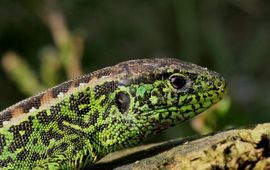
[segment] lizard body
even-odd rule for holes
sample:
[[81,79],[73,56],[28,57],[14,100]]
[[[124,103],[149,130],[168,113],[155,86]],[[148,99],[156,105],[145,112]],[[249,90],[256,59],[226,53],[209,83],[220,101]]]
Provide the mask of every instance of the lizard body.
[[144,59],[127,61],[114,66],[105,68],[84,76],[63,83],[51,89],[16,104],[0,112],[0,169],[81,169],[92,164],[105,155],[113,151],[135,145],[147,138],[171,126],[189,119],[202,112],[221,99],[226,92],[226,82],[219,74],[196,65],[173,59],[163,59]]

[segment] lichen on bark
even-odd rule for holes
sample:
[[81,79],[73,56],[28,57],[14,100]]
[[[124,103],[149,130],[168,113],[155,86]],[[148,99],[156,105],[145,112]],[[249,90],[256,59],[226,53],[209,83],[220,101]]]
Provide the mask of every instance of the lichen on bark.
[[95,165],[90,168],[93,169],[105,169],[128,170],[140,170],[147,169],[151,170],[162,169],[174,170],[185,169],[207,170],[216,169],[247,169],[270,169],[270,123],[263,124],[259,124],[255,126],[247,128],[228,130],[215,133],[204,136],[200,136],[183,139],[178,139],[156,144],[141,146],[110,154],[105,158]]

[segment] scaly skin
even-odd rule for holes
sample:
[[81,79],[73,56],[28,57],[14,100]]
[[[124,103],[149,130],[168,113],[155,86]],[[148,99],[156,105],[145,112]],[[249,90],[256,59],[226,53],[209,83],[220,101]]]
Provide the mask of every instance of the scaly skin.
[[124,62],[112,67],[108,67],[85,76],[67,82],[14,105],[0,112],[0,169],[81,169],[92,164],[105,155],[113,151],[135,145],[147,138],[167,128],[191,118],[204,111],[223,97],[226,92],[226,85],[224,80],[219,74],[199,66],[174,59],[145,59]]

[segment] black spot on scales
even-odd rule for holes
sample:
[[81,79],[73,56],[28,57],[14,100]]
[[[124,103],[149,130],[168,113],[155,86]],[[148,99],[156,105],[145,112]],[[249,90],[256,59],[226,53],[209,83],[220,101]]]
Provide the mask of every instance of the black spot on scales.
[[213,97],[213,94],[209,93],[208,92],[208,97]]
[[139,76],[135,78],[131,81],[131,83],[136,84],[142,84],[140,83],[147,84],[152,84],[156,79],[154,74],[149,74],[151,75],[143,76]]
[[2,154],[4,146],[6,145],[6,140],[5,135],[1,134],[0,134],[0,156]]
[[114,114],[109,112],[111,111],[110,110],[111,106],[107,106],[104,112],[103,113],[103,117],[104,121],[110,114]]
[[66,122],[70,124],[79,125],[83,128],[86,127],[87,124],[84,124],[80,118],[72,119],[66,116],[62,116],[60,120],[59,118],[57,122],[58,127],[60,130],[66,132],[64,133],[69,135],[71,134],[75,134],[79,136],[85,136],[85,133],[84,132],[69,126],[64,124],[63,122]]
[[169,78],[172,73],[165,71],[161,73],[162,80],[165,80]]
[[85,145],[84,141],[81,140],[81,138],[77,137],[73,139],[71,139],[72,144],[73,142],[73,146],[74,146],[72,150],[73,154],[75,154],[79,151],[83,150],[83,149]]
[[198,75],[199,74],[193,73],[188,72],[187,74],[190,80],[195,81],[197,79]]
[[14,163],[14,162],[10,156],[8,158],[4,160],[0,160],[0,168],[8,167],[7,166],[8,164],[13,163]]
[[99,125],[96,129],[97,129],[97,132],[101,132],[109,126],[109,124],[103,124]]
[[52,156],[56,148],[56,146],[54,146],[50,148],[47,150],[47,155]]
[[[54,121],[54,120],[56,116],[56,114],[50,114],[48,115],[46,110],[42,110],[44,111],[40,111],[37,115],[37,118],[39,122],[39,123],[47,125],[45,124],[48,124],[50,122]],[[53,111],[52,111],[53,109],[54,111],[55,107],[53,107],[51,108],[52,113],[56,113]]]
[[198,95],[196,95],[196,100],[199,101],[200,101],[200,98],[202,98]]
[[104,76],[109,76],[110,75],[112,71],[111,68],[107,67],[108,68],[105,68],[101,70],[95,72],[92,74],[98,78],[100,78]]
[[181,71],[178,69],[174,69],[173,73],[179,73]]
[[55,139],[57,141],[63,138],[65,136],[57,132],[52,128],[46,132],[42,132],[41,135],[42,142],[45,146],[49,146],[50,142],[51,139]]
[[86,107],[80,108],[81,105],[89,105],[90,103],[90,94],[89,92],[85,92],[85,93],[80,92],[78,95],[79,96],[71,95],[70,97],[69,104],[70,102],[69,106],[70,110],[75,112],[78,116],[84,115],[86,114],[91,110],[90,107]]
[[[13,140],[10,145],[9,144],[8,150],[13,153],[14,152],[18,149],[23,148],[24,148],[29,141],[29,138],[33,131],[33,117],[31,116],[29,116],[27,121],[22,122],[18,125],[13,125],[10,127],[8,131],[13,134]],[[22,136],[21,134],[22,132]]]
[[0,116],[0,128],[3,127],[3,122],[5,121],[9,121],[12,117],[12,115],[10,111],[5,111],[1,113]]
[[35,152],[33,153],[32,153],[30,157],[31,161],[36,161],[42,159],[42,157],[39,153]]
[[18,108],[22,108],[23,109],[23,113],[27,113],[31,110],[30,109],[34,108],[38,109],[41,105],[41,98],[42,98],[44,94],[40,94],[40,95],[32,97],[19,103],[18,106]]
[[34,138],[32,142],[33,145],[36,145],[38,142],[38,138]]
[[58,98],[56,97],[60,94],[58,93],[66,93],[69,89],[71,87],[72,83],[71,81],[67,81],[69,82],[65,82],[56,87],[52,88],[51,92],[53,97],[54,98]]
[[89,127],[91,125],[95,125],[97,121],[98,117],[99,119],[99,113],[97,109],[94,114],[95,115],[90,116],[88,123]]
[[96,85],[94,89],[95,94],[95,98],[98,99],[100,96],[109,94],[113,92],[114,92],[118,85],[118,82],[116,81],[113,81],[109,82],[105,82],[104,84],[100,85]]
[[103,99],[100,101],[100,105],[101,107],[105,107],[106,103],[108,103],[108,102],[110,98],[108,95],[105,95]]
[[74,87],[78,87],[81,83],[88,83],[90,80],[90,76],[82,76],[82,77],[75,80],[74,81]]
[[146,75],[141,75],[129,81],[132,83],[135,84],[142,84],[140,83],[147,84],[151,84],[157,80],[165,80],[169,78],[169,77],[172,73],[164,71],[165,72],[163,72],[159,74],[154,74],[154,73]]
[[129,66],[131,66],[127,63],[122,63],[121,65],[120,63],[122,71],[127,73],[128,75],[131,71]]
[[59,145],[58,149],[59,148],[61,152],[62,152],[66,151],[68,147],[68,143],[64,142],[63,142]]
[[59,153],[64,152],[65,152],[68,146],[68,144],[64,142],[58,145],[55,145],[47,150],[47,155],[51,156],[56,152],[61,152]]
[[30,152],[25,149],[22,150],[22,151],[18,153],[16,157],[17,157],[17,159],[21,161],[25,161],[29,154],[29,153]]
[[195,90],[192,88],[188,88],[187,91],[187,93],[193,93]]

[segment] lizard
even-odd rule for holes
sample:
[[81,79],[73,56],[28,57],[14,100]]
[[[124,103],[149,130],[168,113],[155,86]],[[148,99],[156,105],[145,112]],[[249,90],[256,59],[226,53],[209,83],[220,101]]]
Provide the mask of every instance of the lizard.
[[214,104],[221,100],[228,90],[225,80],[220,74],[203,67],[176,59],[170,58],[154,58],[152,59],[141,59],[125,61],[114,66],[104,68],[63,83],[9,107],[0,112],[0,169],[80,169],[93,164],[110,152],[137,145],[142,141],[168,128],[191,118],[207,109]]

